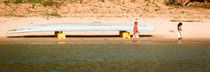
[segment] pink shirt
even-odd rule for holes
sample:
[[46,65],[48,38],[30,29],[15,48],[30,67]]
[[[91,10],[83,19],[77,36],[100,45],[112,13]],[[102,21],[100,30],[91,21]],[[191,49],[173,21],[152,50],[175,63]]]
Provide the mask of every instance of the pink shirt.
[[134,25],[133,30],[134,35],[136,33],[138,33],[138,26],[136,25]]

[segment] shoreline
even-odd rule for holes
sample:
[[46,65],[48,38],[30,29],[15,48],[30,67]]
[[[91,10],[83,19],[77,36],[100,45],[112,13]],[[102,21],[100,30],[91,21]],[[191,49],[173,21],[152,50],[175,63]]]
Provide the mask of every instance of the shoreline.
[[[99,37],[95,38],[91,37],[68,37],[65,39],[58,39],[54,37],[31,37],[33,38],[28,37],[12,38],[6,38],[0,37],[1,41],[0,39],[0,44],[104,44],[102,43],[109,44],[113,44],[117,43],[118,45],[118,43],[122,44],[126,43],[127,44],[132,43],[130,44],[134,43],[141,44],[160,43],[165,43],[169,44],[173,43],[177,43],[177,40],[169,39],[157,39],[154,37],[141,37],[140,39],[136,39],[132,41],[136,41],[140,40],[141,41],[140,43],[136,42],[131,42],[131,39],[124,39],[121,37]],[[194,39],[195,40],[189,39],[183,39],[182,43],[208,43],[209,45],[210,41],[210,40],[204,39],[196,39],[198,40]]]

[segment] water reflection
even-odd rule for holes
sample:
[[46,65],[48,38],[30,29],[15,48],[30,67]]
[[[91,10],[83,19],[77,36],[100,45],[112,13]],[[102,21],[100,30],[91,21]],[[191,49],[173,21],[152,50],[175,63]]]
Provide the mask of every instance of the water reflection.
[[61,42],[57,44],[0,44],[0,71],[6,71],[10,72],[17,71],[39,71],[37,72],[43,71],[47,72],[52,71],[89,71],[91,72],[106,71],[122,72],[120,71],[140,72],[138,71],[152,72],[157,71],[162,72],[185,71],[190,72],[194,71],[203,72],[207,72],[209,67],[208,65],[210,60],[209,56],[210,56],[209,50],[210,48],[210,44],[206,43],[195,44],[190,43],[186,44],[167,43],[145,43],[143,42],[135,44],[130,43],[106,44],[67,44]]

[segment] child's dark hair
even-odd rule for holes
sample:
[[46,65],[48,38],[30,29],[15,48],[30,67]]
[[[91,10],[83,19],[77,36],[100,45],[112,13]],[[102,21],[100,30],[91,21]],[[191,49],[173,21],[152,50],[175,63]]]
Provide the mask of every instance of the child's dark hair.
[[178,27],[182,26],[182,23],[181,22],[180,22],[177,27],[178,30],[183,30]]
[[133,23],[136,25],[139,23],[136,21]]
[[182,25],[181,21],[178,25],[178,27]]

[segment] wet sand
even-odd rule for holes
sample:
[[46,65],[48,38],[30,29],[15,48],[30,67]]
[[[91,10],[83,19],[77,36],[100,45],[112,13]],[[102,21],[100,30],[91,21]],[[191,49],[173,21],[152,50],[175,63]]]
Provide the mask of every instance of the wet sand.
[[[91,37],[68,37],[65,39],[58,39],[54,37],[40,37],[42,38],[37,37],[33,38],[29,37],[20,37],[16,38],[16,37],[14,38],[0,38],[1,40],[0,39],[0,44],[6,44],[4,43],[9,44],[7,43],[12,44],[104,44],[102,43],[109,44],[125,44],[129,43],[128,44],[132,43],[136,44],[141,43],[145,44],[150,43],[148,44],[153,43],[166,43],[171,44],[169,43],[175,44],[173,43],[178,43],[177,40],[167,39],[161,40],[163,39],[157,39],[154,37],[145,37],[138,39],[130,40],[132,39],[124,39],[121,37],[99,37],[95,38]],[[194,44],[205,43],[210,44],[210,41],[208,40],[188,40],[186,39],[181,42],[182,43],[196,43]],[[139,41],[141,42],[138,42]]]

